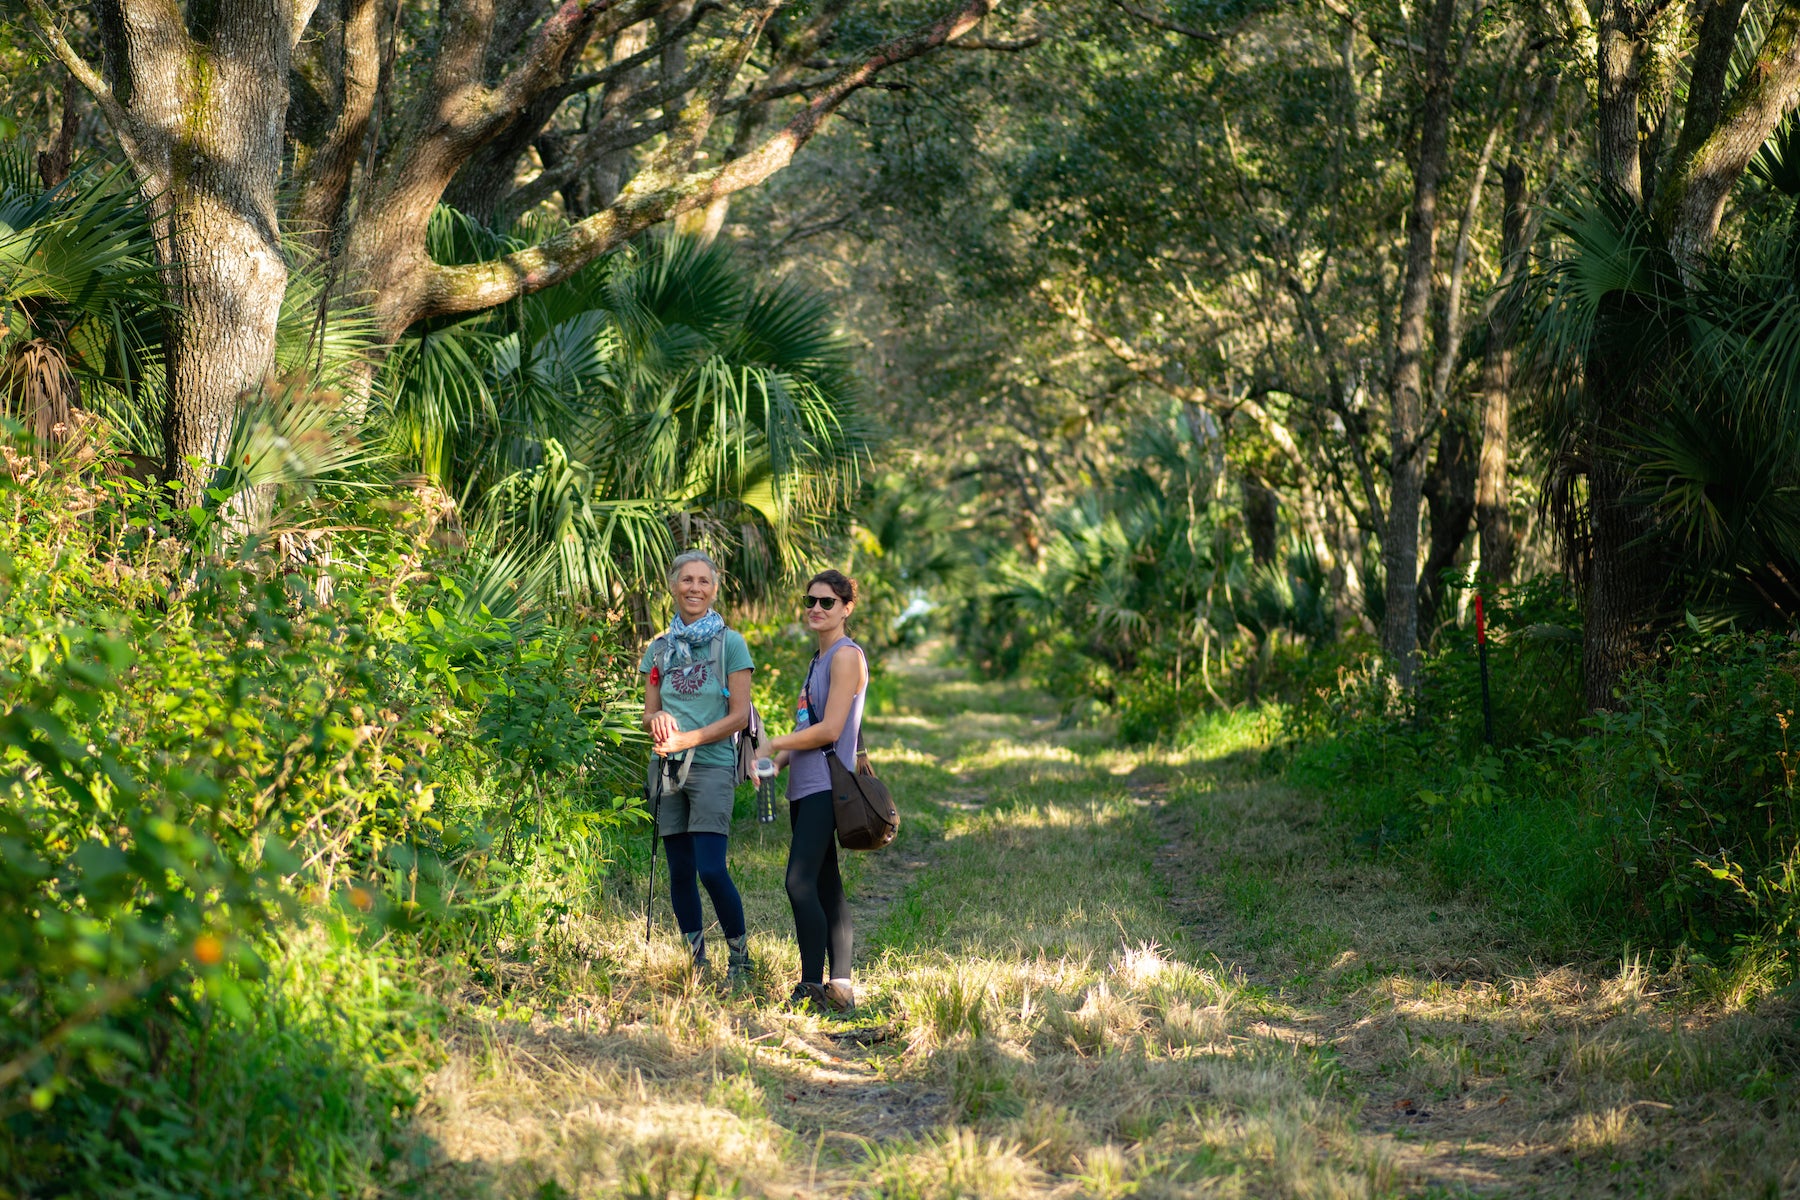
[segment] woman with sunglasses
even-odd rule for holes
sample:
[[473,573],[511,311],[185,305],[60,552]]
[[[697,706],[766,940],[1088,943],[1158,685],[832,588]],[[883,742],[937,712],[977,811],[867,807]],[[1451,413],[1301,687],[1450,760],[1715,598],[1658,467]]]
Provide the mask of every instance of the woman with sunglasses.
[[707,965],[699,884],[706,886],[728,947],[727,981],[734,984],[747,980],[751,970],[744,908],[725,861],[736,785],[737,754],[732,737],[748,724],[754,665],[743,635],[727,627],[712,606],[718,591],[718,570],[708,554],[691,550],[675,557],[667,577],[675,609],[669,628],[646,649],[639,669],[646,677],[644,726],[653,740],[650,787],[657,793],[657,833],[666,849],[671,904],[698,969]]
[[848,765],[855,762],[868,675],[863,649],[847,636],[845,625],[854,608],[856,584],[834,568],[820,572],[809,581],[803,601],[805,622],[818,644],[797,707],[795,732],[774,738],[770,744],[776,765],[789,767],[788,794],[792,837],[785,876],[801,955],[802,977],[790,1000],[791,1006],[844,1012],[855,1003],[851,985],[852,923],[839,871],[828,750]]

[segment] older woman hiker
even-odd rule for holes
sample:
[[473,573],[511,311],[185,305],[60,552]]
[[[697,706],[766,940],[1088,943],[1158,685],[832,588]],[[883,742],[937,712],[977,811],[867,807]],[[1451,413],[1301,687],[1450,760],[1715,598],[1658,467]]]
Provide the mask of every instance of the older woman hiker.
[[786,878],[800,952],[802,976],[788,1003],[794,1006],[843,1012],[854,1005],[851,977],[853,938],[851,915],[839,872],[830,770],[825,751],[832,748],[843,763],[854,763],[869,673],[863,651],[845,632],[856,598],[856,583],[837,570],[825,570],[811,578],[802,601],[806,626],[818,643],[797,707],[796,731],[770,741],[776,767],[787,766],[792,835]]
[[690,550],[673,559],[667,578],[675,610],[668,629],[647,647],[639,668],[646,677],[644,724],[653,741],[650,788],[659,795],[656,829],[666,850],[671,905],[698,970],[707,962],[699,884],[706,886],[728,947],[727,981],[734,984],[749,978],[750,968],[743,903],[725,864],[735,791],[737,755],[732,736],[747,726],[750,712],[753,662],[744,636],[728,628],[713,606],[718,590],[718,569],[706,553]]

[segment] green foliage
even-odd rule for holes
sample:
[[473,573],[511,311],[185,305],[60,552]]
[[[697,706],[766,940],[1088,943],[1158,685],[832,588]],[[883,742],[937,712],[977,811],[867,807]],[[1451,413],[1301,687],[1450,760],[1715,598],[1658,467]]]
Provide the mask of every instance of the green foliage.
[[1750,243],[1745,252],[1682,271],[1650,219],[1625,197],[1600,189],[1569,201],[1550,215],[1559,250],[1534,283],[1540,311],[1531,341],[1531,358],[1543,390],[1527,409],[1528,424],[1543,451],[1547,503],[1572,567],[1582,572],[1593,528],[1584,483],[1602,465],[1631,481],[1625,501],[1659,588],[1652,616],[1665,629],[1691,614],[1709,626],[1765,627],[1790,623],[1800,611],[1800,506],[1800,294],[1793,266],[1800,230],[1788,226]]
[[1315,649],[1335,642],[1338,622],[1325,571],[1310,547],[1296,543],[1281,561],[1257,563],[1247,549],[1240,514],[1223,502],[1223,439],[1210,416],[1170,404],[1130,429],[1131,464],[1055,514],[1038,563],[1010,562],[987,594],[963,602],[955,627],[966,655],[995,675],[1018,669],[1031,647],[1045,689],[1065,698],[1065,718],[1086,700],[1120,708],[1120,735],[1133,742],[1171,737],[1190,715],[1229,703],[1222,691],[1240,692],[1255,704],[1285,640]]
[[[9,1179],[78,1181],[93,1194],[325,1194],[360,1190],[412,1171],[403,1120],[415,1080],[387,1064],[419,1058],[429,1003],[389,991],[347,1008],[351,986],[330,983],[365,970],[366,938],[388,934],[389,953],[453,950],[498,930],[530,940],[554,913],[521,885],[555,870],[571,903],[602,884],[605,833],[637,818],[620,780],[631,772],[621,654],[606,628],[548,624],[512,599],[505,616],[488,607],[489,563],[440,544],[432,495],[345,487],[326,479],[291,494],[290,517],[303,528],[330,527],[329,556],[283,553],[294,541],[187,544],[192,525],[159,488],[122,475],[102,444],[48,462],[18,456],[0,486],[0,728],[0,1114]],[[338,931],[326,959],[297,957],[295,919]]]
[[[136,657],[123,640],[78,630],[7,641],[17,657],[8,673],[16,701],[0,720],[7,808],[0,815],[0,970],[8,1020],[0,1028],[0,1094],[35,1111],[50,1108],[70,1085],[72,1073],[105,1075],[117,1061],[144,1058],[148,1048],[130,1023],[112,1020],[145,994],[190,988],[239,1016],[248,1011],[242,988],[226,961],[253,972],[261,965],[248,940],[282,901],[273,867],[293,864],[290,854],[270,845],[256,864],[244,864],[240,840],[219,817],[220,790],[212,772],[196,759],[159,755],[141,764],[150,773],[143,778],[122,760],[118,742],[89,742],[108,713],[108,700]],[[15,576],[0,573],[0,588],[16,599]]]
[[[491,313],[456,321],[426,323],[403,338],[383,369],[382,386],[390,395],[389,450],[448,491],[492,541],[544,557],[550,586],[565,597],[612,602],[616,583],[660,595],[660,574],[676,543],[712,549],[740,588],[755,594],[802,570],[823,531],[853,488],[866,450],[848,352],[821,298],[792,285],[753,285],[724,244],[670,237],[622,250],[553,288]],[[479,257],[509,241],[443,209],[434,225],[433,254],[442,261]]]
[[88,388],[89,405],[140,436],[135,441],[149,443],[135,398],[161,366],[155,349],[161,333],[163,296],[146,207],[121,171],[83,170],[54,189],[40,184],[25,148],[13,142],[0,149],[0,392],[0,410],[23,423],[38,445],[59,445],[73,422],[79,387]]
[[1359,847],[1421,859],[1449,887],[1476,887],[1513,908],[1545,936],[1572,949],[1619,938],[1723,961],[1750,955],[1774,978],[1800,973],[1795,857],[1800,831],[1793,789],[1800,760],[1789,729],[1800,706],[1800,657],[1790,639],[1770,634],[1704,634],[1691,630],[1626,683],[1620,709],[1586,716],[1580,700],[1580,637],[1559,584],[1535,581],[1494,597],[1491,656],[1496,742],[1484,745],[1477,659],[1470,638],[1455,638],[1424,666],[1424,684],[1417,701],[1403,702],[1377,668],[1349,673],[1287,717],[1291,774],[1333,798]]
[[978,578],[975,547],[953,497],[909,474],[891,470],[866,485],[856,507],[850,542],[851,555],[844,568],[858,581],[857,637],[876,653],[917,643],[938,622],[941,606],[974,589]]

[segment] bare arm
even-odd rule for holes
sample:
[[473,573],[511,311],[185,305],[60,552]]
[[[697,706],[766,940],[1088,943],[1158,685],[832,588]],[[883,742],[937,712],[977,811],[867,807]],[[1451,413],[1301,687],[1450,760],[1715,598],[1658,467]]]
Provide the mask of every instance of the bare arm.
[[856,696],[863,690],[867,676],[866,665],[862,655],[838,653],[832,659],[830,670],[830,690],[825,710],[818,723],[771,740],[771,751],[782,752],[821,748],[835,744],[842,734]]
[[678,733],[680,725],[672,715],[663,710],[659,683],[648,675],[646,679],[645,710],[641,726],[651,734],[654,741],[659,742]]

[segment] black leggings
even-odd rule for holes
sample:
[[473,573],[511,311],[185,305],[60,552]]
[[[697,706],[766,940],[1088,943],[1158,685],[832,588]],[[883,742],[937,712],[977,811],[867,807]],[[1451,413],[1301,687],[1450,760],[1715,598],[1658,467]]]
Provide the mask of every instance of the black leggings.
[[786,874],[786,886],[793,911],[801,958],[802,982],[824,984],[826,960],[829,954],[830,978],[849,978],[851,973],[853,936],[851,916],[839,873],[832,794],[823,790],[790,802],[792,836]]

